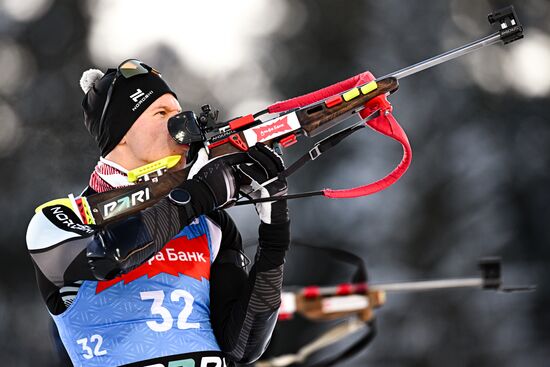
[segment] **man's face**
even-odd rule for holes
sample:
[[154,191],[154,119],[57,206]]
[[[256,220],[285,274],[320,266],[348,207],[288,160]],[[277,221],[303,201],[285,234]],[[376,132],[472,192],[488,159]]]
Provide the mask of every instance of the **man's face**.
[[185,163],[185,158],[186,154],[189,149],[189,145],[181,145],[176,143],[169,133],[167,124],[169,119],[180,112],[181,108],[176,98],[171,94],[167,93],[160,97],[143,112],[123,138],[121,143],[125,143],[129,149],[130,154],[133,154],[136,161],[145,164],[158,160],[171,155],[182,155],[182,159],[178,165],[181,169]]

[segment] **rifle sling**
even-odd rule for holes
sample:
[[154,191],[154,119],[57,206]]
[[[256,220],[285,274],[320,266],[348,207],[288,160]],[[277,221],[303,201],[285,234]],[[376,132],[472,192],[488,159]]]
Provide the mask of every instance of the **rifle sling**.
[[315,144],[314,147],[301,157],[285,170],[279,174],[279,178],[283,179],[288,177],[308,162],[316,159],[331,148],[335,146],[344,139],[356,131],[365,127],[362,123],[361,125],[355,125],[342,130],[330,136]]
[[[297,160],[289,167],[279,174],[279,178],[286,178],[288,177],[302,167],[308,162],[314,160],[327,151],[355,132],[367,126],[362,122],[362,123],[351,126],[331,135],[315,144],[313,148],[311,149]],[[290,194],[272,198],[262,198],[239,201],[235,204],[236,206],[241,205],[253,204],[261,202],[301,198],[307,197],[325,195],[323,190],[307,192],[296,194]]]

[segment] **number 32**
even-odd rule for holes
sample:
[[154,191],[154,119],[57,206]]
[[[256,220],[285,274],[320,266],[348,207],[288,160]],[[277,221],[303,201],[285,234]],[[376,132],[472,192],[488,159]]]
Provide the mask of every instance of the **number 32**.
[[[158,332],[164,332],[170,330],[173,326],[173,322],[174,320],[168,309],[162,305],[165,297],[164,291],[150,291],[140,292],[140,296],[142,300],[153,300],[151,307],[151,314],[158,315],[162,318],[162,322],[154,321],[147,321],[146,323],[151,330]],[[188,292],[184,290],[178,289],[171,292],[170,296],[171,302],[178,302],[182,297],[184,301],[184,306],[182,310],[178,315],[177,324],[178,329],[183,329],[200,328],[200,323],[188,323],[187,320],[193,309],[194,297]]]
[[96,343],[94,350],[88,346],[88,338],[84,338],[77,340],[77,343],[81,345],[84,352],[83,357],[86,359],[90,359],[96,356],[101,356],[107,354],[107,350],[101,350],[101,346],[103,342],[102,335],[95,334],[90,337],[90,343]]

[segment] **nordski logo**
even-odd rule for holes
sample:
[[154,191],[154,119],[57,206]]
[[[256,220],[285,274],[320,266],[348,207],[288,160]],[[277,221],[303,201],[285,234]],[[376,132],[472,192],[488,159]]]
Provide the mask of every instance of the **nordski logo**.
[[53,214],[59,223],[61,223],[69,229],[78,232],[76,233],[83,232],[87,234],[95,233],[93,229],[87,225],[81,224],[70,218],[69,215],[73,215],[75,214],[64,206],[55,206],[50,209],[51,214]]
[[153,277],[162,273],[171,275],[177,277],[184,275],[191,277],[199,281],[204,278],[208,280],[210,273],[210,252],[206,235],[190,239],[184,236],[173,239],[165,245],[163,249],[152,257],[151,259],[130,272],[109,281],[98,281],[96,288],[96,295],[120,282],[124,284],[128,284],[146,275],[148,279]]
[[137,91],[131,95],[130,94],[130,98],[135,102],[138,102],[141,97],[145,95],[142,91],[141,89],[137,89]]
[[135,111],[154,93],[152,90],[146,93],[142,92],[141,89],[137,89],[137,91],[129,97],[136,103],[133,107],[131,111]]
[[279,135],[283,133],[292,131],[292,127],[288,124],[288,115],[270,124],[251,129],[256,133],[257,141],[262,141],[270,137],[275,135]]

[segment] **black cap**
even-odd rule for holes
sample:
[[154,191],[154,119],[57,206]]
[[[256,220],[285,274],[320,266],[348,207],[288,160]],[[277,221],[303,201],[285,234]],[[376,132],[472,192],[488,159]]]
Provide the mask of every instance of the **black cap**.
[[96,141],[103,157],[113,150],[138,118],[154,101],[166,93],[170,93],[178,98],[158,73],[153,72],[137,75],[127,78],[121,75],[118,76],[115,82],[102,126],[100,126],[100,120],[106,101],[109,88],[116,74],[116,69],[110,69],[101,77],[101,71],[91,70],[99,80],[86,81],[92,85],[85,87],[83,81],[87,72],[82,76],[81,85],[86,93],[82,103],[85,126]]

